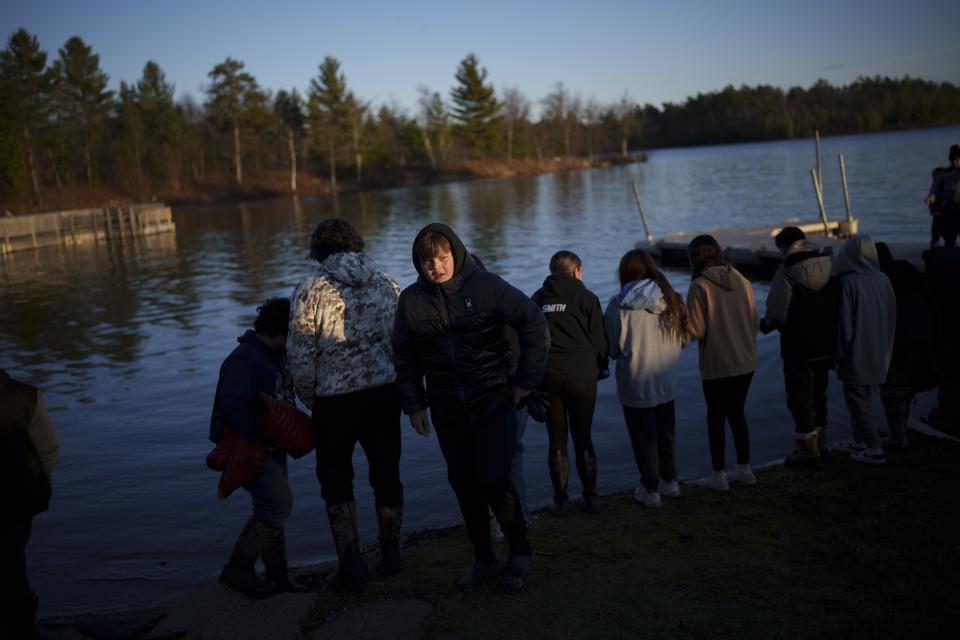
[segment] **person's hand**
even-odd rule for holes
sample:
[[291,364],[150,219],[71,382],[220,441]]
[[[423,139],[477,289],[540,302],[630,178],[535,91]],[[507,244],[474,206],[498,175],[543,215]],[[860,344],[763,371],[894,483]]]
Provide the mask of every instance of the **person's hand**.
[[431,430],[429,419],[426,410],[419,410],[410,415],[410,420],[413,427],[416,432],[423,437],[429,437]]
[[513,405],[518,406],[523,398],[527,397],[532,391],[515,386],[513,389]]
[[931,195],[927,195],[924,200],[927,205],[931,205],[935,204],[936,200],[935,196]]

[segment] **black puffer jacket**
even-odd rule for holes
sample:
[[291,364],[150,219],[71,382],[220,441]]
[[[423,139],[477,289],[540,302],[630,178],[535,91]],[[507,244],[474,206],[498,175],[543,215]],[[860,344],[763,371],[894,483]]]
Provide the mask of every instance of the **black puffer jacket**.
[[[430,406],[435,410],[480,413],[506,402],[514,385],[531,391],[540,384],[545,371],[549,346],[549,335],[545,319],[535,304],[525,295],[499,277],[480,268],[453,231],[445,225],[434,222],[421,230],[414,243],[428,231],[443,233],[450,243],[455,267],[454,277],[441,284],[431,283],[423,274],[416,256],[412,258],[419,275],[416,282],[405,289],[400,296],[393,338],[398,384],[405,413],[410,414]],[[506,335],[507,325],[517,331],[521,349],[519,364],[515,363]]]

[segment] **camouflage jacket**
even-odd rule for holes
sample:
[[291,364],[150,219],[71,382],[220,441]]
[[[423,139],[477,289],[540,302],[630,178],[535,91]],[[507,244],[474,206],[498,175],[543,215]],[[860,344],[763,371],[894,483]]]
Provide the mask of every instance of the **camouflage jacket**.
[[400,287],[391,277],[378,270],[373,260],[365,253],[345,252],[330,255],[320,263],[318,274],[306,278],[296,288],[292,298],[290,331],[287,350],[297,396],[307,407],[312,407],[315,396],[339,395],[392,383],[396,378],[391,340]]

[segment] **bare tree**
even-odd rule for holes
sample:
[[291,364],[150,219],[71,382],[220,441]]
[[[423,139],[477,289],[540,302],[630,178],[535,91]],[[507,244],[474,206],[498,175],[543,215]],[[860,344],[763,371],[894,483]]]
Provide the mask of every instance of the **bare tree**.
[[520,124],[525,123],[529,117],[530,103],[517,88],[505,88],[503,92],[502,115],[506,130],[507,148],[506,162],[511,162],[513,157],[513,149],[516,129]]

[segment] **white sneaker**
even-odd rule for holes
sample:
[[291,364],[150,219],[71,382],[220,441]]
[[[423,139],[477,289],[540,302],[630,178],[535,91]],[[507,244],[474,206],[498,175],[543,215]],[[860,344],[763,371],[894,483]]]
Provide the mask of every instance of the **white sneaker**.
[[646,507],[659,507],[662,505],[660,495],[657,491],[649,492],[641,485],[634,491],[634,500]]
[[665,481],[661,479],[658,486],[658,492],[662,497],[677,498],[682,496],[677,480]]
[[884,449],[879,447],[877,448],[866,448],[859,452],[852,455],[851,459],[855,461],[874,464],[882,464],[886,463],[886,455]]
[[751,486],[757,484],[757,480],[748,463],[747,465],[737,465],[736,470],[731,475],[728,482],[740,484],[747,486]]
[[867,448],[865,444],[849,439],[835,443],[831,448],[832,450],[853,455],[862,452]]
[[714,472],[713,475],[702,478],[696,481],[696,485],[700,487],[720,491],[729,491],[729,485],[724,471],[720,471],[718,472]]

